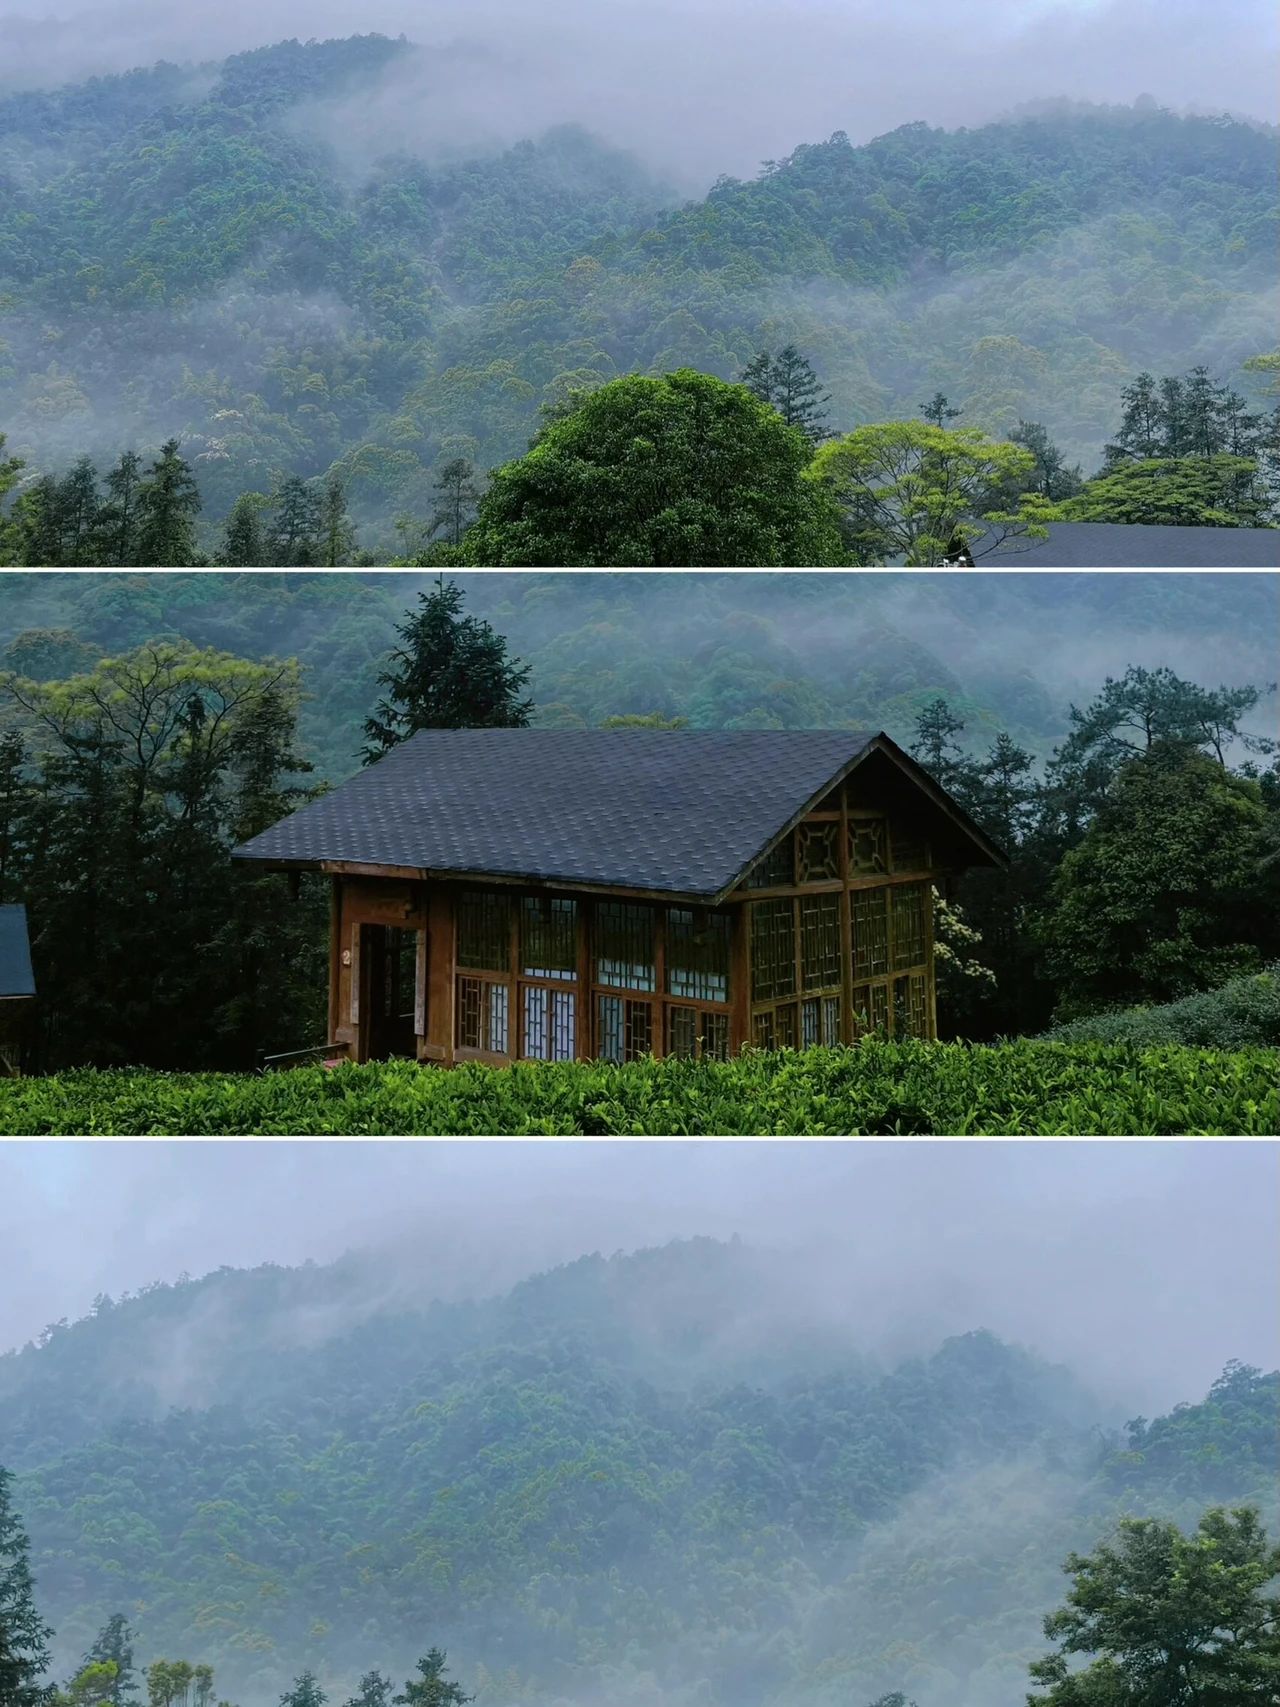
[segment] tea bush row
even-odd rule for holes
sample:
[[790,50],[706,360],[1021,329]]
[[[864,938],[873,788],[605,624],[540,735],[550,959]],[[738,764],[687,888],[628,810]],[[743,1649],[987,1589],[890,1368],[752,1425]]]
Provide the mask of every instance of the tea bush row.
[[1280,1047],[1280,964],[1273,964],[1260,973],[1233,979],[1219,988],[1170,1003],[1107,1012],[1066,1023],[1044,1034],[1046,1039],[1064,1042],[1127,1042],[1139,1045],[1175,1042],[1217,1049],[1240,1049],[1255,1046]]
[[521,1064],[504,1070],[470,1064],[444,1070],[400,1062],[333,1068],[309,1067],[268,1075],[169,1075],[143,1071],[80,1071],[0,1085],[0,1133],[28,1135],[730,1135],[763,1136],[1275,1134],[1280,1126],[1275,1053],[1260,1048],[1230,1052],[1178,1046],[1018,1041],[993,1045],[866,1042],[854,1048],[746,1054],[728,1063],[644,1060],[621,1067],[603,1063]]

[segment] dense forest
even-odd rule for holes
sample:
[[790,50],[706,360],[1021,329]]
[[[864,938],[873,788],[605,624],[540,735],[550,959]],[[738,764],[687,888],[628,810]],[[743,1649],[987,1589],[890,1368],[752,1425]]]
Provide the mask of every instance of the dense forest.
[[376,1665],[402,1679],[435,1640],[447,1647],[452,1673],[483,1707],[558,1704],[863,1707],[898,1690],[921,1707],[1020,1707],[1045,1647],[1040,1620],[1062,1599],[1067,1554],[1096,1547],[1122,1516],[1194,1527],[1207,1507],[1248,1504],[1272,1522],[1279,1377],[1230,1363],[1204,1399],[1124,1426],[1068,1372],[980,1331],[880,1362],[859,1351],[859,1313],[811,1298],[790,1259],[741,1245],[699,1240],[626,1256],[585,1258],[481,1302],[429,1303],[420,1286],[368,1254],[325,1267],[233,1269],[96,1303],[89,1318],[52,1325],[35,1344],[0,1359],[0,1427],[42,1613],[55,1630],[54,1675],[73,1676],[115,1614],[129,1622],[140,1674],[157,1657],[215,1669],[217,1694],[266,1707],[305,1669],[336,1704]]
[[[943,1037],[1025,1036],[1136,1004],[1181,1012],[1199,1045],[1271,1044],[1266,968],[1280,958],[1280,813],[1272,686],[1264,677],[1210,685],[1159,663],[1093,667],[1079,703],[1052,698],[1011,665],[1009,638],[1059,625],[1062,643],[1106,608],[1129,646],[1135,615],[1170,629],[1209,614],[1230,631],[1225,653],[1236,665],[1250,653],[1234,636],[1253,627],[1265,668],[1276,591],[1268,577],[1132,577],[1024,577],[1035,593],[1020,605],[1003,577],[937,579],[955,590],[929,618],[972,683],[884,617],[914,612],[921,582],[865,594],[863,577],[666,578],[531,576],[426,582],[408,612],[401,579],[188,576],[28,578],[0,639],[0,901],[27,904],[40,998],[35,1058],[44,1071],[86,1065],[253,1069],[263,1055],[322,1044],[328,926],[325,887],[231,861],[229,850],[417,728],[518,724],[889,728],[1010,855],[1010,867],[955,879],[935,902]],[[531,662],[508,648],[513,633],[543,639]],[[985,645],[959,646],[958,612],[973,633],[990,625]],[[1177,1006],[1216,991],[1212,1014]],[[875,660],[849,682],[847,659]],[[552,682],[578,706],[542,697]],[[1005,651],[996,673],[985,646]],[[568,606],[578,630],[560,632]]]
[[[368,561],[415,556],[449,507],[449,469],[489,470],[523,453],[533,432],[574,398],[627,376],[687,370],[736,381],[765,353],[795,348],[821,377],[831,431],[915,418],[941,397],[939,420],[1006,441],[1026,424],[1048,439],[1062,467],[1096,471],[1120,424],[1124,387],[1202,368],[1239,397],[1239,412],[1265,410],[1274,323],[1275,134],[1267,127],[1224,118],[1175,116],[1148,102],[1124,109],[1052,104],[996,124],[950,133],[914,122],[858,147],[840,133],[684,203],[636,161],[566,127],[474,159],[410,149],[373,161],[345,139],[353,113],[389,99],[409,43],[368,35],[344,41],[284,43],[197,68],[168,65],[0,99],[0,426],[28,481],[67,474],[83,456],[128,487],[164,443],[178,442],[201,497],[195,548],[216,561],[238,499],[271,512],[273,561],[287,563],[299,489],[340,491]],[[1222,466],[1196,488],[1193,506],[1220,514],[1241,473]],[[1147,459],[1180,455],[1175,438],[1147,449]],[[1126,493],[1100,494],[1111,515]]]

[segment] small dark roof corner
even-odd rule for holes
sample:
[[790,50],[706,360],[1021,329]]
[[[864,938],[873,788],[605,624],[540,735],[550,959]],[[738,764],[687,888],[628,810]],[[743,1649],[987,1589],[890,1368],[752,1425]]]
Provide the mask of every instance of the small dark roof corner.
[[22,904],[0,904],[0,999],[35,997],[36,990],[30,954],[26,910]]

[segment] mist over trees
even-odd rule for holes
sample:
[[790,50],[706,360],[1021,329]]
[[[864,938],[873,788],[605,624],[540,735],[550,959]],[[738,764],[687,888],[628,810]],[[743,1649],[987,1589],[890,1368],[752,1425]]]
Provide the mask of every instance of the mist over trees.
[[[58,1634],[25,1671],[34,1685],[65,1676],[56,1703],[268,1707],[476,1702],[478,1707],[565,1707],[585,1701],[770,1706],[902,1698],[925,1707],[1018,1707],[1031,1700],[1139,1703],[1152,1648],[1174,1655],[1169,1686],[1242,1702],[1274,1663],[1273,1446],[1280,1376],[1231,1362],[1202,1399],[1116,1429],[1072,1374],[981,1331],[958,1335],[917,1355],[876,1359],[857,1349],[867,1322],[813,1309],[806,1261],[700,1238],[615,1258],[586,1257],[490,1298],[444,1304],[398,1291],[376,1252],[329,1267],[230,1269],[112,1300],[0,1361],[0,1422],[14,1475],[2,1480],[10,1576],[0,1576],[0,1631],[46,1617]],[[175,1386],[172,1349],[180,1338],[192,1353],[187,1378]],[[424,1604],[450,1655],[423,1639]],[[92,1483],[97,1500],[60,1496]],[[245,1573],[271,1592],[245,1596]]]
[[[568,398],[633,374],[652,379],[686,367],[727,382],[740,377],[809,437],[912,418],[937,394],[963,425],[1006,443],[1028,424],[1047,433],[1064,469],[1096,469],[1120,427],[1119,390],[1208,366],[1239,427],[1263,406],[1267,369],[1249,367],[1273,342],[1275,138],[1247,123],[1135,108],[1056,106],[955,133],[912,122],[859,147],[840,132],[683,204],[634,160],[568,126],[510,148],[443,160],[402,148],[350,159],[340,117],[410,101],[409,44],[367,36],[254,50],[196,76],[163,66],[70,89],[0,99],[0,142],[16,163],[0,225],[0,288],[9,304],[0,374],[0,418],[29,490],[46,476],[63,483],[84,454],[102,471],[177,439],[200,491],[197,556],[244,563],[246,513],[225,533],[243,497],[273,506],[280,525],[261,547],[279,565],[352,560],[345,532],[297,516],[295,480],[316,496],[339,490],[360,549],[385,562],[396,549],[395,518],[410,517],[444,548],[458,545],[462,512],[475,503],[445,471],[461,461],[484,474],[515,459]],[[1129,491],[1143,476],[1128,468],[1089,500],[1132,518],[1254,517],[1256,489],[1242,468],[1183,469],[1196,435],[1139,460],[1179,463],[1173,494]],[[12,562],[72,562],[83,540],[72,519],[53,530],[34,499]],[[190,562],[173,515],[159,537],[171,565]],[[1056,499],[1071,495],[1041,464],[1036,491]],[[1175,411],[1195,420],[1202,400],[1187,381]]]

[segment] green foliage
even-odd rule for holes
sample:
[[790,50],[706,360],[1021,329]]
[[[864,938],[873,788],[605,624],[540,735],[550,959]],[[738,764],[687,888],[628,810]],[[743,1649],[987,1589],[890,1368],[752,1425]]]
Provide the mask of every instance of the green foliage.
[[1085,483],[1077,496],[1068,500],[1061,508],[1061,518],[1069,521],[1178,526],[1257,527],[1270,521],[1271,501],[1257,481],[1257,464],[1250,459],[1224,455],[1205,458],[1157,459],[1130,462]]
[[444,1677],[445,1653],[437,1648],[433,1648],[417,1662],[417,1676],[407,1681],[402,1692],[392,1698],[397,1707],[462,1707],[472,1699],[456,1683]]
[[[1153,1519],[1122,1519],[1115,1541],[1101,1544],[1090,1556],[1070,1555],[1065,1568],[1075,1578],[1065,1606],[1045,1620],[1045,1634],[1058,1644],[1057,1652],[1031,1665],[1031,1675],[1048,1692],[1027,1697],[1030,1707],[1146,1707],[1239,1707],[1273,1697],[1280,1674],[1280,1599],[1263,1592],[1280,1572],[1280,1547],[1270,1547],[1254,1510],[1208,1510],[1190,1537],[1172,1523]],[[1069,1668],[1069,1656],[1098,1655],[1080,1671]]]
[[841,561],[835,512],[824,492],[802,478],[810,458],[809,440],[741,386],[733,386],[690,368],[654,378],[633,375],[605,385],[545,427],[526,456],[496,469],[465,542],[470,562],[494,566],[690,566],[817,565]]
[[372,761],[417,731],[429,728],[523,727],[529,725],[532,703],[520,697],[531,671],[507,655],[506,641],[484,621],[463,613],[464,590],[455,582],[446,583],[441,575],[432,591],[419,594],[418,606],[396,629],[402,644],[391,652],[390,668],[378,676],[378,683],[388,691],[365,726],[368,743],[365,756]]
[[1280,962],[1255,974],[1233,979],[1216,988],[1169,1003],[1100,1012],[1057,1026],[1044,1034],[1047,1040],[1069,1043],[1091,1042],[1126,1043],[1141,1047],[1169,1043],[1224,1050],[1261,1047],[1280,1048]]
[[1033,452],[1018,445],[993,441],[978,428],[945,428],[926,422],[905,421],[862,427],[820,448],[813,462],[813,479],[830,491],[842,510],[844,530],[857,563],[938,566],[979,541],[984,554],[1010,538],[1047,538],[1046,520],[1052,514],[1044,500],[1026,490],[1035,467]]
[[867,1041],[854,1048],[743,1056],[731,1062],[566,1063],[425,1070],[412,1063],[307,1068],[261,1077],[126,1072],[70,1073],[0,1085],[0,1131],[8,1133],[285,1133],[802,1135],[1268,1133],[1280,1119],[1273,1059],[1266,1050],[1214,1051],[1167,1045],[1013,1043],[990,1046]]
[[232,864],[229,847],[267,827],[308,795],[300,779],[312,768],[295,750],[299,682],[295,664],[250,662],[210,648],[158,641],[98,662],[65,680],[37,681],[10,673],[0,676],[0,706],[10,727],[0,777],[0,860],[6,892],[25,901],[34,920],[41,1056],[46,1065],[75,1061],[252,1065],[260,1050],[304,1046],[314,1040],[324,985],[325,898],[317,885],[290,904],[286,879]]
[[12,1492],[13,1474],[0,1464],[0,1707],[46,1707],[50,1693],[41,1680],[49,1662],[48,1642],[53,1633],[41,1618],[34,1603],[27,1533],[14,1506]]
[[1174,746],[1158,746],[1121,770],[1079,845],[1067,853],[1054,877],[1038,929],[1048,971],[1061,987],[1060,1013],[1063,1020],[1119,1003],[1172,1000],[1221,983],[1276,953],[1277,873],[1262,866],[1267,846],[1268,814],[1258,782],[1230,774],[1212,760]]
[[824,405],[831,401],[830,393],[825,394],[811,363],[792,344],[788,344],[775,356],[768,350],[761,350],[744,369],[739,380],[757,398],[777,411],[787,425],[798,428],[814,447],[832,435],[826,426],[827,414]]

